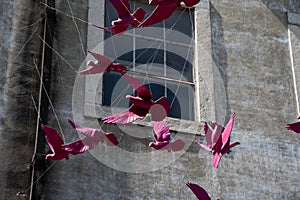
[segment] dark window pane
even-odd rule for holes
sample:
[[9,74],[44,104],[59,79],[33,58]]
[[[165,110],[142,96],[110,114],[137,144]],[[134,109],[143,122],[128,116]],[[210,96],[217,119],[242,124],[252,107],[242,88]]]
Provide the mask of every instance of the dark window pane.
[[125,79],[121,78],[121,74],[113,72],[108,73],[104,72],[106,73],[103,73],[103,105],[110,106],[110,105],[119,107],[123,107],[125,108],[129,107],[129,103],[125,97],[127,96],[125,95],[131,95],[133,94],[133,90]]
[[166,96],[165,95],[164,93],[165,89],[164,85],[153,83],[149,83],[151,84],[147,84],[145,85],[151,92],[153,96],[153,100],[156,100],[162,97],[162,96]]
[[164,58],[164,51],[159,49],[145,48],[141,49],[137,49],[135,52],[136,56],[135,61],[137,64],[156,63],[161,63],[162,65]]
[[193,34],[193,19],[194,21],[193,14],[193,10],[191,9],[177,9],[169,18],[165,20],[165,27],[168,29],[172,29],[180,32],[185,34],[189,36],[192,36]]
[[[192,67],[193,69],[192,63],[191,63],[187,60],[184,58],[172,52],[166,51],[167,57],[166,61],[167,67],[167,76],[171,78],[182,80],[186,80],[192,82],[193,82],[193,72]],[[176,70],[177,72],[177,73],[173,71]]]
[[171,105],[171,111],[169,115],[170,117],[174,117],[182,119],[190,120],[194,120],[194,89],[192,86],[184,84],[173,83],[167,82],[167,89],[168,87],[167,93],[168,99]]
[[115,59],[121,57],[120,59],[122,60],[126,60],[127,61],[132,62],[133,58],[132,50],[133,48],[133,38],[130,36],[124,35],[124,34],[117,37],[113,37],[104,41],[104,55],[112,59]]

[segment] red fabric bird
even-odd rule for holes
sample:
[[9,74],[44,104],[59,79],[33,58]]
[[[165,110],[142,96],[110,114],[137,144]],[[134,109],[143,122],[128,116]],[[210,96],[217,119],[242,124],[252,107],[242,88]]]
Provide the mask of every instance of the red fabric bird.
[[157,150],[158,150],[179,151],[183,149],[185,144],[181,139],[178,139],[173,142],[170,142],[170,132],[169,128],[166,123],[162,121],[157,121],[159,122],[154,122],[153,127],[154,132],[155,142],[151,142],[149,143],[149,147],[152,147],[156,149]]
[[232,129],[235,116],[235,114],[233,114],[230,120],[227,124],[225,128],[223,126],[216,123],[206,123],[204,127],[204,129],[206,136],[207,146],[196,141],[197,144],[201,147],[213,153],[212,163],[213,167],[217,168],[220,160],[223,154],[230,153],[230,149],[234,147],[235,146],[240,144],[241,143],[237,142],[230,144],[230,136]]
[[87,69],[80,72],[79,71],[80,75],[84,75],[101,73],[105,71],[109,73],[111,70],[124,74],[126,70],[126,67],[123,65],[119,63],[112,63],[112,61],[108,58],[102,55],[88,51],[96,60],[97,61],[92,60],[88,61],[87,65],[92,67]]
[[106,141],[109,146],[114,146],[118,144],[118,140],[117,139],[113,133],[106,133],[99,129],[95,129],[86,127],[79,126],[69,119],[68,120],[68,121],[74,129],[75,129],[84,135],[86,136],[82,138],[81,139],[71,143],[63,145],[63,149],[74,155],[78,154],[83,153],[88,150],[92,149],[100,142],[104,143],[102,142]]
[[120,34],[127,30],[128,26],[131,25],[132,27],[136,27],[140,24],[144,17],[146,13],[142,8],[137,8],[135,12],[131,14],[130,6],[128,2],[128,0],[110,0],[110,1],[117,11],[118,13],[118,19],[111,22],[112,26],[113,27],[101,27],[94,24],[92,26],[102,29],[110,31],[116,34]]
[[[149,0],[149,4],[152,5],[156,5],[156,7],[149,17],[148,17],[138,26],[141,27],[146,27],[160,22],[170,17],[177,7],[180,7],[181,0]],[[199,0],[183,0],[183,1],[187,7],[191,7],[195,5],[201,1]]]
[[58,131],[51,127],[46,125],[44,125],[41,127],[44,132],[46,135],[46,140],[53,154],[47,154],[45,158],[47,160],[54,160],[69,159],[69,152],[68,152],[65,150],[63,148],[64,143]]
[[[128,95],[126,97],[133,105],[127,109],[119,113],[107,117],[102,119],[105,123],[111,123],[124,124],[131,123],[139,119],[143,119],[152,107],[155,106],[159,105],[160,109],[161,109],[160,112],[154,112],[157,111],[157,106],[156,108],[152,110],[151,116],[153,116],[153,120],[159,120],[157,121],[164,119],[170,111],[170,105],[166,97],[162,97],[159,99],[155,101],[152,100],[153,97],[150,91],[137,79],[130,76],[126,74],[122,75],[131,85],[136,91],[138,96],[134,96]],[[160,113],[159,115],[156,113]]]
[[185,184],[189,187],[199,200],[211,200],[210,196],[208,194],[203,188],[196,184],[188,182],[188,183]]
[[[300,133],[300,120],[299,122],[291,123],[286,125],[287,130],[289,130],[293,131],[297,133]],[[299,119],[300,119],[300,115],[296,118]]]

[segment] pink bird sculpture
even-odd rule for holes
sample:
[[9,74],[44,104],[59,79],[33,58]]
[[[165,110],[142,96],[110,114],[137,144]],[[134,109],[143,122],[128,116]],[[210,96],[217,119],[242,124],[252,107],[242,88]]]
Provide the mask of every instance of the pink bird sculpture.
[[51,127],[46,125],[44,125],[41,127],[44,132],[46,135],[46,140],[53,154],[47,154],[45,158],[47,160],[56,160],[69,159],[69,152],[65,150],[64,149],[63,147],[64,143],[58,131]]
[[235,114],[233,114],[230,119],[225,128],[221,125],[216,123],[205,123],[204,128],[207,144],[207,145],[202,144],[196,141],[197,144],[201,147],[213,153],[212,163],[213,167],[217,168],[220,160],[223,154],[230,153],[230,149],[234,147],[235,146],[240,144],[241,143],[237,142],[230,144],[230,136],[232,129],[235,116]]
[[175,140],[174,142],[170,142],[170,132],[169,128],[166,123],[162,121],[157,121],[159,122],[154,122],[153,128],[154,132],[155,142],[151,142],[149,143],[149,147],[153,147],[157,150],[179,151],[183,149],[185,145],[185,143],[180,139]]
[[77,155],[78,154],[83,153],[88,150],[92,149],[100,142],[104,143],[102,142],[106,141],[109,146],[114,146],[118,144],[118,140],[117,139],[113,133],[106,133],[98,129],[96,129],[85,127],[79,126],[69,119],[68,120],[68,121],[74,129],[75,129],[84,135],[86,136],[81,139],[76,141],[68,144],[63,145],[63,149],[73,155]]
[[96,60],[97,61],[92,60],[88,61],[87,65],[91,67],[87,69],[79,72],[80,75],[84,75],[101,73],[105,71],[109,73],[112,70],[120,73],[123,74],[126,72],[126,67],[123,65],[119,63],[112,63],[112,61],[108,58],[102,55],[89,51],[88,51]]
[[210,196],[208,194],[203,188],[196,184],[188,182],[187,184],[186,182],[186,184],[192,191],[199,200],[211,200]]
[[[297,133],[300,133],[300,120],[299,122],[291,123],[286,125],[287,130],[289,130],[293,131]],[[300,119],[300,115],[296,118],[299,119]]]
[[191,7],[195,5],[201,1],[199,0],[182,0],[184,1],[178,0],[149,0],[149,4],[152,5],[156,5],[156,7],[149,17],[148,17],[138,26],[141,27],[146,27],[160,22],[170,17],[177,7],[180,7],[180,3],[183,2],[184,2],[187,7]]
[[[149,111],[151,107],[159,105],[160,109],[161,109],[160,112],[155,112],[150,115],[154,117],[153,121],[158,120],[158,121],[164,119],[170,111],[170,105],[166,97],[162,97],[155,101],[153,101],[153,97],[150,91],[137,79],[130,76],[126,74],[122,75],[131,85],[136,91],[137,92],[137,96],[126,95],[126,99],[129,100],[132,104],[132,106],[125,110],[121,112],[107,117],[102,119],[105,123],[111,123],[124,124],[131,123],[139,119],[143,119]],[[153,110],[158,110],[157,107]]]
[[111,22],[112,26],[113,27],[101,27],[94,24],[92,26],[102,29],[110,31],[116,34],[120,34],[127,30],[128,26],[130,25],[133,27],[137,27],[141,22],[144,18],[146,13],[142,8],[137,8],[135,12],[131,14],[130,4],[129,6],[128,0],[110,0],[110,1],[117,11],[118,13],[118,19]]

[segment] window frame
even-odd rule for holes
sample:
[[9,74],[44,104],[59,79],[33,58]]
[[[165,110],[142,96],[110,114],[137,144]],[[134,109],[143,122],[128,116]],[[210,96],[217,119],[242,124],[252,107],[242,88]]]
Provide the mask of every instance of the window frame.
[[[195,88],[195,116],[193,121],[167,117],[165,121],[173,123],[173,126],[187,126],[194,127],[193,132],[197,131],[199,126],[199,121],[209,119],[216,120],[216,104],[217,104],[214,92],[215,85],[213,79],[214,73],[212,55],[206,53],[211,49],[211,37],[210,6],[209,1],[203,0],[194,7],[195,42],[194,57],[194,67],[193,71]],[[112,111],[110,107],[95,105],[95,100],[92,99],[95,97],[95,90],[91,89],[93,81],[99,83],[98,87],[102,88],[102,76],[92,75],[88,75],[84,77],[84,86],[85,88],[83,100],[83,113],[84,117],[101,118],[111,115]],[[104,26],[105,20],[105,1],[89,0],[88,21],[100,26]],[[87,41],[87,49],[92,50],[99,44],[101,43],[104,37],[104,31],[100,31],[92,26],[88,26]],[[133,123],[137,124],[150,126],[151,121],[149,116],[147,115],[144,120],[139,120]],[[97,53],[104,54],[104,44],[97,48]],[[203,95],[207,89],[212,89],[210,97]],[[102,104],[102,91],[99,89],[99,100]],[[124,109],[118,108],[114,108],[114,112],[122,111]],[[192,129],[182,129],[183,132],[187,131],[191,132]],[[89,54],[85,60],[93,59]],[[211,75],[203,77],[202,73],[209,74]],[[206,83],[202,84],[204,78],[206,79]],[[207,98],[209,98],[210,104],[207,103]]]

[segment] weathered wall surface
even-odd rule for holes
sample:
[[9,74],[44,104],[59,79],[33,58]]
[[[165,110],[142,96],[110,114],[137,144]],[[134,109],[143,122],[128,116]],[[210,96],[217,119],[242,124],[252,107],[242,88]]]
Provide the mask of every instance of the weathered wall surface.
[[38,85],[38,79],[34,64],[34,60],[39,65],[40,45],[40,41],[36,35],[42,29],[39,29],[40,23],[36,23],[41,17],[40,12],[39,1],[2,1],[0,9],[1,15],[0,24],[1,30],[0,57],[0,85],[0,119],[0,156],[1,160],[0,167],[0,191],[1,189],[0,199],[19,199],[16,194],[25,190],[30,186],[30,176],[31,174],[30,167],[34,144],[34,140],[36,119],[36,112],[33,106],[32,97],[37,99]]
[[[226,122],[234,111],[237,115],[231,141],[240,141],[241,145],[234,148],[230,154],[223,157],[217,170],[211,167],[211,155],[194,144],[175,162],[167,167],[152,172],[140,173],[128,173],[115,170],[107,166],[88,153],[57,162],[47,162],[49,170],[43,178],[43,190],[42,199],[196,199],[192,193],[184,184],[188,181],[194,182],[204,187],[214,199],[299,199],[300,171],[300,136],[285,130],[285,124],[294,121],[297,115],[297,104],[293,77],[296,77],[296,89],[299,83],[299,49],[299,24],[288,21],[288,13],[300,14],[300,2],[296,0],[285,1],[281,0],[273,1],[257,0],[245,1],[210,0],[209,15],[196,16],[206,29],[210,27],[208,38],[204,37],[205,32],[198,31],[200,39],[211,42],[205,46],[211,48],[211,61],[205,58],[205,63],[198,62],[199,68],[209,64],[216,66],[221,75],[226,94],[226,109],[219,109],[218,103],[214,106],[216,110],[204,104],[218,102],[219,89],[217,83],[214,87],[214,98],[201,102],[202,121],[226,115]],[[67,123],[66,118],[77,118],[76,122],[96,127],[95,119],[83,117],[83,113],[72,113],[72,96],[76,73],[85,56],[87,28],[87,24],[76,21],[62,14],[57,14],[57,21],[54,39],[53,75],[51,97],[56,112],[51,112],[49,124],[59,129],[58,122],[60,123],[66,142],[78,139],[78,135]],[[120,141],[120,148],[135,152],[148,151],[147,146],[151,138],[141,139],[129,136],[115,126],[102,125],[102,129],[115,132]],[[88,6],[86,1],[63,1],[56,1],[56,8],[70,15],[70,6],[74,15],[86,21]],[[84,78],[80,78],[77,85],[76,100],[77,107],[83,106],[84,96]],[[110,155],[100,143],[99,148],[104,158]],[[177,133],[182,137],[194,140],[193,134]],[[193,130],[201,130],[201,126],[182,124]],[[292,63],[290,45],[291,39],[295,59]],[[141,130],[140,126],[132,125],[130,129],[137,131]],[[151,126],[143,130],[151,135]],[[156,165],[150,162],[156,159],[149,157],[150,164]],[[8,172],[3,170],[1,178]],[[165,152],[169,156],[174,156],[173,153]],[[198,137],[203,143],[204,137]],[[27,183],[17,182],[22,186]],[[31,151],[24,147],[26,153]],[[26,160],[19,161],[25,165]],[[13,185],[5,187],[13,189]],[[7,159],[6,163],[13,163]],[[206,84],[202,81],[198,84]]]

